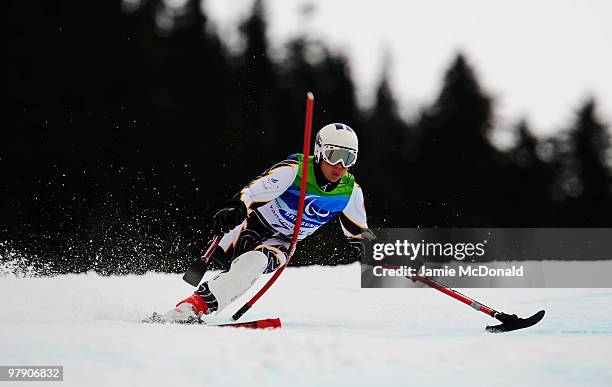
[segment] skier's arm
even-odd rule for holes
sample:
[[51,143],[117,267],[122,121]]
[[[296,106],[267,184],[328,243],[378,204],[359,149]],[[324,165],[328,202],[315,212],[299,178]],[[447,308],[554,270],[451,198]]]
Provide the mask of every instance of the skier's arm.
[[354,188],[348,203],[344,210],[341,213],[339,218],[342,229],[350,244],[361,253],[363,247],[361,234],[368,228],[367,223],[367,217],[365,209],[363,193],[359,185],[355,184]]
[[252,181],[228,202],[225,205],[222,209],[217,212],[213,218],[213,230],[218,234],[225,233],[232,229],[244,221],[249,213],[258,207],[280,196],[292,183],[297,175],[298,165],[297,160],[290,158],[271,167]]
[[269,202],[277,198],[289,188],[293,182],[298,171],[298,160],[288,159],[276,164],[252,181],[244,188],[240,192],[237,197],[246,207],[249,212],[264,204]]

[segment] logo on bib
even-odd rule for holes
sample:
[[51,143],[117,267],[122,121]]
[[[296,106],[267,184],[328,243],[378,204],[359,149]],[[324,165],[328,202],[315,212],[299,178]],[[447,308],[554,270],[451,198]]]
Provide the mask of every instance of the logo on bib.
[[331,212],[327,210],[321,209],[317,210],[315,203],[319,196],[313,195],[307,195],[305,198],[305,204],[304,213],[308,216],[315,219],[319,220],[323,220],[329,216]]

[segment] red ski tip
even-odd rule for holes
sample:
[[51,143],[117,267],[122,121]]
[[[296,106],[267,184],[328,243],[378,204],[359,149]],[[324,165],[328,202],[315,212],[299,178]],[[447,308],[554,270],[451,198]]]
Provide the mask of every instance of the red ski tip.
[[281,327],[281,322],[280,318],[269,318],[267,319],[257,320],[248,322],[236,323],[216,325],[216,326],[227,327],[238,327],[256,329],[275,329]]

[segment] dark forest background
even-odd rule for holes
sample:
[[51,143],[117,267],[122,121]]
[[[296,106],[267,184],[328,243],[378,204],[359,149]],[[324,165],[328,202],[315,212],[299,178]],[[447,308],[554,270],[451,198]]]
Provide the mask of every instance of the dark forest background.
[[[371,227],[612,227],[612,179],[606,156],[612,154],[608,129],[598,116],[596,100],[577,100],[572,120],[552,138],[537,138],[528,122],[516,116],[516,143],[511,149],[499,150],[490,142],[496,103],[482,88],[468,58],[459,52],[441,77],[440,90],[434,102],[415,113],[412,121],[401,120],[392,90],[411,85],[390,85],[386,75],[380,80],[374,106],[366,112],[358,108],[348,58],[303,35],[288,42],[283,60],[271,60],[266,35],[265,3],[256,1],[251,14],[242,24],[243,51],[231,54],[210,27],[198,0],[188,0],[183,8],[170,8],[161,0],[144,0],[138,5],[117,0],[79,1],[42,1],[10,1],[6,21],[8,30],[5,93],[8,102],[0,139],[0,256],[34,267],[41,273],[96,271],[105,274],[160,270],[181,273],[206,245],[210,236],[207,224],[216,210],[256,175],[288,154],[300,151],[306,90],[316,95],[314,128],[333,122],[346,122],[358,132],[360,143],[359,164],[352,170],[364,189]],[[334,221],[300,246],[293,264],[339,264],[355,260]]]

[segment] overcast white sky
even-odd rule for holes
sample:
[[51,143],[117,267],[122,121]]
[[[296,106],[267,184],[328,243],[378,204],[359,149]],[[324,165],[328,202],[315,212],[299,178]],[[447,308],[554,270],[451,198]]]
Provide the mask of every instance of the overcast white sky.
[[[477,0],[430,0],[426,1],[398,0],[355,1],[345,0],[266,0],[265,4],[269,22],[269,37],[278,49],[289,39],[307,31],[312,37],[323,39],[329,47],[343,51],[351,60],[353,76],[357,83],[360,102],[366,105],[370,102],[374,88],[380,78],[385,48],[391,53],[390,66],[392,84],[405,116],[413,115],[418,108],[431,102],[439,90],[443,74],[458,50],[464,51],[476,70],[485,90],[495,97],[497,102],[497,116],[500,122],[513,123],[525,116],[539,134],[549,134],[566,125],[581,102],[589,95],[594,95],[599,103],[599,113],[609,124],[612,120],[612,0],[519,0],[507,1]],[[236,40],[236,25],[249,14],[252,0],[205,0],[205,9],[228,43]],[[315,10],[306,23],[302,11],[304,4],[315,5]]]

